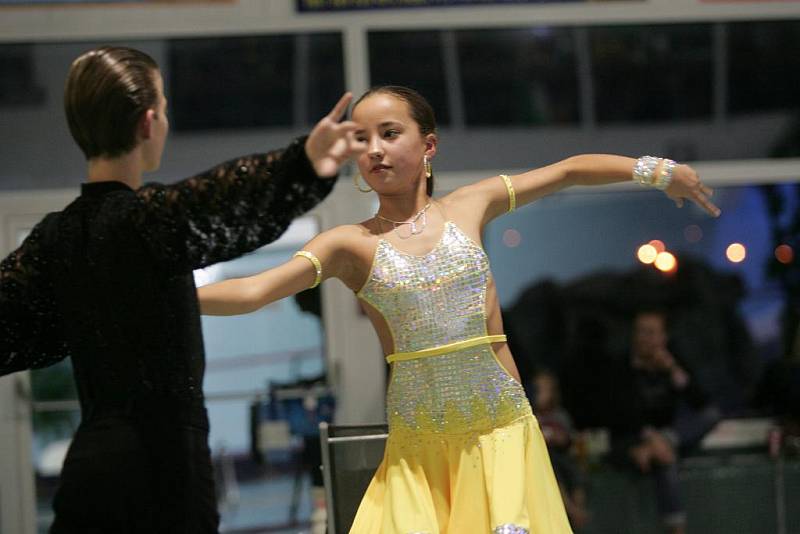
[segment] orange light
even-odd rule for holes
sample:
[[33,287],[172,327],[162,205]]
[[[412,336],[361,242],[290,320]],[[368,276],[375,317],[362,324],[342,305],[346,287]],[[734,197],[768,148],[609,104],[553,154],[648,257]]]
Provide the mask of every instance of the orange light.
[[743,262],[746,257],[746,250],[745,246],[740,243],[732,243],[727,247],[726,252],[726,256],[728,260],[734,263],[738,263]]
[[793,251],[792,247],[786,244],[777,246],[774,253],[776,258],[780,263],[787,264],[791,263],[793,260]]
[[521,236],[520,232],[515,229],[508,229],[504,231],[502,239],[505,245],[510,248],[515,248],[520,244],[521,240]]
[[664,272],[669,272],[674,271],[677,267],[677,261],[674,255],[668,252],[662,252],[657,255],[655,262],[655,267]]
[[657,252],[657,253],[661,253],[666,251],[666,247],[664,243],[660,240],[654,239],[649,242],[649,245],[653,246]]
[[646,244],[639,247],[637,251],[637,257],[639,261],[645,264],[652,264],[656,259],[658,252],[655,247],[650,244]]
[[697,243],[702,239],[703,235],[702,229],[697,225],[688,225],[684,230],[684,236],[687,242],[693,243]]

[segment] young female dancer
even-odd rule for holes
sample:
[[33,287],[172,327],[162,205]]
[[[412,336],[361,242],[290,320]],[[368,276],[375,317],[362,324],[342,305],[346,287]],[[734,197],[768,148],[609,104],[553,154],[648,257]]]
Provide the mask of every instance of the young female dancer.
[[387,396],[387,414],[390,430],[384,458],[363,499],[351,530],[354,534],[467,533],[566,533],[570,530],[541,433],[524,394],[512,356],[505,341],[497,296],[487,257],[480,244],[483,227],[497,216],[571,185],[597,185],[634,179],[662,188],[679,204],[689,198],[715,216],[720,212],[707,198],[711,193],[690,167],[647,156],[639,160],[611,155],[581,155],[515,176],[496,176],[458,189],[440,199],[433,200],[431,162],[438,148],[432,109],[420,95],[406,87],[379,87],[364,94],[353,107],[352,118],[362,128],[355,133],[369,148],[357,160],[365,184],[355,183],[359,190],[376,191],[381,205],[371,219],[330,229],[313,239],[293,259],[280,266],[248,278],[228,280],[198,289],[203,314],[225,315],[249,312],[332,277],[338,278],[356,293],[376,329],[392,371]]

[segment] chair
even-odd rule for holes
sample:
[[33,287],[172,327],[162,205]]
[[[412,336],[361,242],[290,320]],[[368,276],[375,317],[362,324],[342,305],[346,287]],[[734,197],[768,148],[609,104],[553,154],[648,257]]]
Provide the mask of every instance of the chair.
[[328,534],[347,533],[354,518],[360,502],[373,476],[383,457],[388,428],[387,424],[355,425],[330,425],[324,422],[319,424],[322,453],[322,465],[328,513]]

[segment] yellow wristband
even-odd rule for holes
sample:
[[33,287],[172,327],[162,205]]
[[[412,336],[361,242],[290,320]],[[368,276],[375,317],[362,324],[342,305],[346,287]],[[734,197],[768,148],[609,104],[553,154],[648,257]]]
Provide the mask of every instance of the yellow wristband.
[[306,251],[302,250],[295,253],[293,257],[303,257],[309,260],[313,265],[315,269],[316,273],[316,277],[314,283],[308,288],[310,289],[315,287],[319,285],[322,279],[322,268],[321,263],[317,257],[313,253]]
[[516,203],[515,192],[511,180],[509,176],[504,174],[499,175],[503,180],[507,189],[509,198],[509,206],[508,213],[513,212],[516,208]]

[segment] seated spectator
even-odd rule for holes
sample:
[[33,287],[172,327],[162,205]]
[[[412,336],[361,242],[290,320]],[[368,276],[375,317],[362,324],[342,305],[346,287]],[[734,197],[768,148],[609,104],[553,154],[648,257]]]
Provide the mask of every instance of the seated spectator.
[[796,325],[794,335],[794,341],[785,353],[783,357],[769,362],[766,367],[756,392],[755,401],[756,406],[764,413],[776,417],[777,427],[776,441],[770,444],[770,453],[777,456],[781,451],[790,456],[800,456],[800,325]]
[[662,310],[649,310],[638,313],[634,319],[630,355],[614,374],[614,383],[610,385],[614,400],[614,418],[611,426],[612,458],[654,478],[658,510],[669,534],[681,534],[685,532],[686,516],[680,493],[678,463],[680,452],[698,443],[719,419],[718,411],[710,403],[687,369],[668,349],[667,316]]
[[570,453],[575,432],[571,418],[561,404],[560,388],[556,377],[551,371],[540,371],[533,377],[533,391],[534,397],[532,405],[546,443],[555,475],[561,492],[567,514],[572,527],[577,529],[583,527],[588,522],[588,513],[586,509],[586,494],[581,471]]

